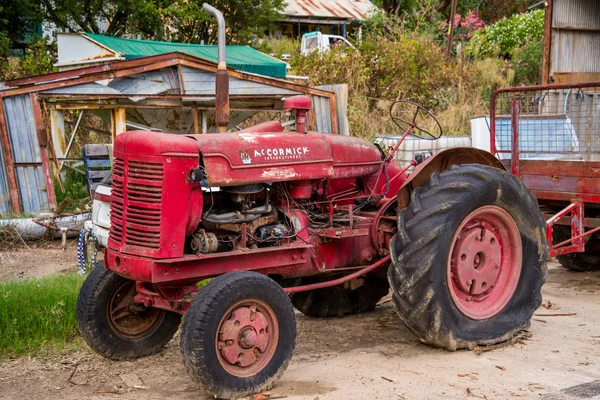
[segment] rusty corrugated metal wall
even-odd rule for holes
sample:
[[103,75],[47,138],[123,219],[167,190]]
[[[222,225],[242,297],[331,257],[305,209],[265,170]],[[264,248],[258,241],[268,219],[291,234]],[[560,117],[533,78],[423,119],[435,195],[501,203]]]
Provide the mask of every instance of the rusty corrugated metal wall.
[[[11,203],[10,194],[7,180],[7,176],[5,167],[4,163],[0,161],[0,218],[5,218],[11,214]],[[4,157],[2,148],[0,145],[0,160],[4,160]]]
[[[23,213],[37,213],[41,211],[49,211],[48,198],[45,186],[39,142],[37,135],[30,95],[19,95],[3,98],[4,107],[9,135],[11,141],[13,156],[20,193],[22,208]],[[0,209],[10,208],[10,196],[1,197],[2,205]]]
[[596,0],[553,0],[552,25],[551,74],[558,72],[572,73],[583,72],[600,72],[600,2]]

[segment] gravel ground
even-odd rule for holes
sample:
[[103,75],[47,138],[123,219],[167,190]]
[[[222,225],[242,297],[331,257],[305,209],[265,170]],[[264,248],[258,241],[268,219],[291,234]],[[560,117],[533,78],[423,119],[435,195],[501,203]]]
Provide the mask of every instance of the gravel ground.
[[[544,288],[544,306],[537,311],[530,329],[531,337],[506,347],[484,352],[467,351],[449,352],[428,347],[418,342],[398,319],[390,302],[385,302],[372,312],[338,319],[317,320],[298,315],[299,334],[296,351],[289,368],[279,383],[269,394],[290,399],[322,400],[327,399],[510,399],[514,398],[555,400],[578,399],[600,399],[600,273],[574,273],[566,271],[551,262],[548,281]],[[187,375],[180,361],[177,336],[161,354],[130,362],[112,362],[93,353],[85,347],[47,358],[23,358],[4,362],[0,367],[0,399],[204,399],[204,395]]]

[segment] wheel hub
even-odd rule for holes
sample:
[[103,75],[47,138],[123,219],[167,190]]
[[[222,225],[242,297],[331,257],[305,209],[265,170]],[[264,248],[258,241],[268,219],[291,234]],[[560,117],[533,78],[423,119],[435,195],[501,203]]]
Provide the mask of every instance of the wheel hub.
[[451,264],[453,279],[458,289],[468,295],[481,297],[487,295],[493,288],[499,278],[502,253],[499,243],[499,236],[493,226],[484,220],[474,220],[472,226],[463,228],[457,239],[454,248],[456,255]]
[[227,363],[234,366],[243,367],[249,367],[255,364],[262,356],[266,351],[271,341],[271,334],[269,331],[269,323],[265,314],[257,309],[256,305],[244,305],[238,307],[231,312],[229,317],[222,322],[219,330],[217,346],[220,354]]
[[494,206],[486,206],[473,211],[462,221],[457,230],[452,243],[448,261],[448,286],[451,297],[460,312],[472,319],[478,320],[490,318],[500,312],[511,298],[518,284],[522,266],[522,246],[519,230],[511,216],[502,208]]
[[154,327],[157,322],[160,323],[159,318],[162,316],[160,310],[156,308],[147,308],[140,304],[133,303],[135,292],[135,281],[127,281],[114,292],[107,308],[109,324],[114,333],[122,337],[136,337],[144,334]]

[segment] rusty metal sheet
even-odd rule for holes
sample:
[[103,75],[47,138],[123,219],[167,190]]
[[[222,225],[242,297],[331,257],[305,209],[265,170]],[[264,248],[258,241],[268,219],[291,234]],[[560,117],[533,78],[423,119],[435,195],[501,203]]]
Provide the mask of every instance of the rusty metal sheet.
[[49,210],[48,197],[42,169],[42,161],[31,100],[29,95],[5,97],[3,101],[9,135],[11,140],[12,150],[23,209],[24,213],[36,213]]
[[312,96],[312,102],[315,124],[315,131],[323,133],[333,133],[331,119],[330,99],[326,97],[320,96]]
[[551,74],[556,72],[569,73],[586,73],[600,72],[598,65],[600,65],[600,8],[597,0],[553,0],[552,21],[551,57]]
[[370,1],[366,0],[288,0],[284,9],[283,14],[291,18],[298,17],[336,18],[340,19],[357,20],[364,20],[368,18],[369,13],[377,9]]
[[[7,175],[4,163],[0,161],[0,218],[6,218],[10,214],[11,210],[11,202],[10,193],[7,180]],[[4,160],[4,156],[1,145],[0,148],[0,160]]]
[[[230,95],[278,95],[287,96],[297,94],[301,94],[304,92],[287,89],[273,84],[260,83],[229,76],[229,83]],[[186,94],[215,94],[215,83],[216,79],[214,73],[184,66],[181,66],[181,73],[183,80]]]

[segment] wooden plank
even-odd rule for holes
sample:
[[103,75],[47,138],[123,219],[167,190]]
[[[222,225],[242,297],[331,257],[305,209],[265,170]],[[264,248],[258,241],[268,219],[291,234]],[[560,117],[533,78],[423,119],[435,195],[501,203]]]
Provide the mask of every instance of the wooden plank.
[[583,177],[567,177],[553,176],[525,175],[521,174],[522,179],[529,190],[534,190],[571,193],[592,194],[600,194],[600,177],[595,178]]
[[90,157],[91,156],[104,156],[108,157],[109,155],[108,149],[107,149],[106,145],[98,144],[89,144],[84,146],[84,156]]
[[106,159],[90,159],[86,162],[89,168],[110,168],[111,164],[110,165],[110,161],[107,157]]
[[546,176],[551,177],[555,176],[560,177],[595,177],[600,178],[600,161],[596,162],[568,161],[536,160],[521,160],[521,170],[523,175],[527,175]]
[[17,181],[12,152],[12,148],[6,120],[4,107],[2,99],[0,97],[0,139],[2,147],[8,184],[11,198],[11,205],[13,213],[17,214],[21,214],[22,210],[20,202],[20,193]]
[[93,171],[88,171],[88,176],[91,180],[102,179],[107,176],[110,172],[110,170],[95,171],[91,170]]
[[543,46],[542,55],[542,85],[550,84],[551,56],[551,46],[552,26],[553,0],[546,0],[544,30]]
[[[31,93],[30,96],[35,123],[35,127],[38,137],[42,163],[42,167],[48,200],[48,205],[52,210],[56,210],[58,206],[55,193],[47,145],[48,143],[47,136],[41,114],[40,102],[38,100],[37,93]],[[62,183],[61,184],[61,189],[64,190]],[[56,156],[54,158],[56,162]]]

